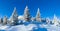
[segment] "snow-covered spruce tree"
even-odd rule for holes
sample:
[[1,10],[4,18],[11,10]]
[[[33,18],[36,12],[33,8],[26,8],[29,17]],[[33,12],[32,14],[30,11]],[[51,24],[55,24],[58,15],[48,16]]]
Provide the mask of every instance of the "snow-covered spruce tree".
[[40,21],[41,22],[40,12],[39,7],[36,15],[36,21]]
[[26,21],[30,21],[31,19],[31,18],[28,7],[27,5],[24,11],[24,20]]
[[55,14],[54,13],[54,17],[52,22],[54,25],[58,25],[59,24],[59,20]]
[[32,16],[31,19],[32,21],[36,21],[35,17]]
[[5,17],[4,15],[3,21],[3,25],[6,25],[8,20],[6,15]]
[[48,16],[46,19],[46,23],[49,24],[51,23],[50,18]]
[[17,25],[18,23],[18,15],[16,11],[16,7],[15,7],[13,12],[10,18],[10,25]]
[[2,24],[3,23],[3,19],[1,17],[0,19],[0,24]]

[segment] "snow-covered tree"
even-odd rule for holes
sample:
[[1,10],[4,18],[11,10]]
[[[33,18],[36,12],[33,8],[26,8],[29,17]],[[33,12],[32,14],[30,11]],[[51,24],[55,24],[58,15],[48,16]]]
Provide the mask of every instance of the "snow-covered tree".
[[10,18],[10,24],[12,25],[16,25],[18,22],[18,16],[16,11],[16,7],[15,7],[13,12]]
[[31,19],[31,18],[28,7],[27,5],[24,11],[24,20],[26,21],[30,21]]
[[36,15],[36,20],[41,22],[40,12],[39,7]]
[[56,15],[54,13],[54,17],[52,23],[54,23],[54,25],[58,25],[59,23],[58,24],[58,19]]
[[3,19],[1,17],[0,19],[0,24],[2,24],[3,23]]
[[35,17],[31,17],[31,20],[34,21],[35,21]]
[[50,18],[48,16],[46,19],[46,23],[49,24],[50,24]]
[[3,20],[3,24],[6,25],[8,20],[7,17],[8,16],[4,16]]

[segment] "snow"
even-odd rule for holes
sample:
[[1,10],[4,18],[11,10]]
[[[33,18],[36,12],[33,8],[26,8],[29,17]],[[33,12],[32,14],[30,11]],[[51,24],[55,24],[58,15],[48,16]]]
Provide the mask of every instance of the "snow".
[[51,25],[43,25],[43,27],[44,27],[49,31],[60,31],[60,27],[59,26]]
[[12,30],[17,31],[29,31],[33,29],[33,27],[38,27],[36,25],[32,24],[31,24],[27,26],[22,25],[14,26],[10,27],[12,28],[7,30],[10,31],[14,31]]
[[23,20],[24,19],[22,15],[18,16],[19,21],[20,20]]
[[10,26],[5,25],[1,26],[3,25],[0,25],[0,30],[6,30],[10,28]]
[[[5,26],[0,26],[0,30],[11,31],[33,31],[33,27],[35,31],[36,30],[42,31],[41,30],[41,28],[45,28],[48,30],[46,31],[60,31],[60,27],[58,26],[52,25],[48,24],[50,25],[46,24],[38,24],[40,25],[32,24],[26,25],[22,24],[22,25],[11,26],[3,25]],[[38,28],[38,26],[39,26],[39,27]],[[39,30],[39,28],[40,28],[40,29]],[[45,29],[43,29],[43,30],[44,30]]]

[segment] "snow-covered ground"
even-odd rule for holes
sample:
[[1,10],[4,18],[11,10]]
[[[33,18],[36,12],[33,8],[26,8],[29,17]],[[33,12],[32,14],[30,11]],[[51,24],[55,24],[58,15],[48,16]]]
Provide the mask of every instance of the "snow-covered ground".
[[44,25],[42,26],[48,30],[46,31],[60,31],[60,27],[59,26],[51,25]]
[[13,26],[5,26],[7,25],[3,26],[0,26],[0,30],[11,31],[30,31],[34,28],[32,27],[37,27],[37,26],[33,24],[30,24],[26,26],[25,25],[21,25]]
[[58,26],[52,25],[48,25],[44,24],[46,25],[42,24],[37,25],[35,24],[24,25],[25,24],[21,25],[11,26],[3,25],[5,26],[0,26],[0,30],[3,31],[3,30],[6,31],[60,31],[60,27]]

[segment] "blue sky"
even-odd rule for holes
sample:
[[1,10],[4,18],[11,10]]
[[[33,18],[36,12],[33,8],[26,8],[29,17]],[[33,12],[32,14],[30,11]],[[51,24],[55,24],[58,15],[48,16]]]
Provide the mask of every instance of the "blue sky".
[[18,8],[17,9],[18,15],[23,15],[25,7],[26,7],[26,4],[28,6],[31,16],[35,16],[38,8],[40,8],[41,16],[42,17],[53,17],[54,14],[56,14],[58,18],[60,15],[60,0],[0,0],[0,17],[2,17],[6,15],[8,16],[6,17],[10,17],[13,11],[14,7]]

